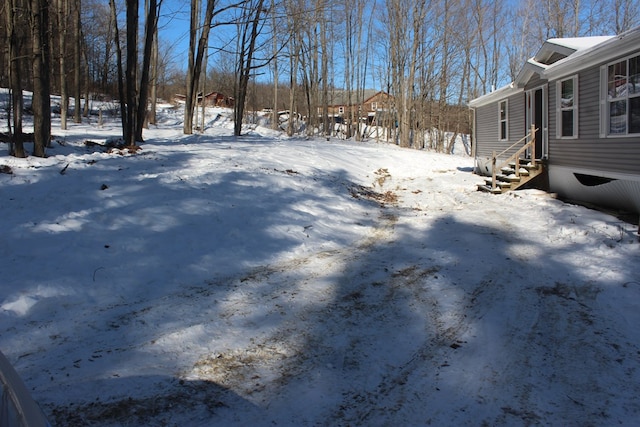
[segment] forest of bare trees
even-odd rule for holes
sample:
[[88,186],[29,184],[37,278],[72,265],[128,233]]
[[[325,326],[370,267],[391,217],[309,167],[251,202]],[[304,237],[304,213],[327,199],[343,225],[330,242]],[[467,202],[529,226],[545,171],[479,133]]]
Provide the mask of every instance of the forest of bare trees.
[[[60,106],[54,106],[64,130],[69,116],[78,123],[89,113],[91,100],[112,101],[123,125],[123,141],[130,146],[142,141],[144,126],[155,121],[154,108],[158,98],[171,101],[177,93],[186,96],[184,133],[191,133],[199,126],[196,120],[198,93],[216,90],[235,98],[235,133],[239,136],[246,113],[267,108],[273,110],[275,127],[279,110],[295,111],[307,119],[307,133],[330,134],[332,126],[329,110],[335,91],[347,94],[349,105],[361,105],[367,88],[392,94],[393,105],[384,106],[386,123],[378,123],[394,129],[392,141],[402,146],[448,151],[454,135],[470,131],[466,102],[510,81],[546,38],[617,34],[640,24],[640,0],[581,1],[577,0],[307,0],[147,0],[2,0],[0,7],[0,87],[10,89],[11,97],[6,108],[12,155],[25,157],[22,114],[33,114],[33,156],[44,156],[51,134],[51,106],[48,95],[60,95]],[[347,137],[360,138],[358,110],[351,109]],[[186,23],[181,34],[168,26],[177,20]],[[26,106],[21,91],[33,91],[32,103]],[[180,48],[187,51],[189,61],[178,60]],[[291,124],[287,130],[291,135],[297,130]],[[183,38],[185,48],[174,43]]]

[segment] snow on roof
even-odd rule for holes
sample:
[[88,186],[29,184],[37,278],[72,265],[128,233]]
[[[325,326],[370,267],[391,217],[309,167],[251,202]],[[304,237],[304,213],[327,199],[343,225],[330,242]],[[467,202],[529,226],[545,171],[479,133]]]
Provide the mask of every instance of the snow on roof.
[[515,86],[513,82],[486,94],[474,99],[469,102],[469,107],[474,108],[489,104],[498,100],[506,98],[522,90],[522,89]]
[[[640,42],[640,26],[616,36],[597,36],[566,38],[553,38],[546,40],[536,55],[525,62],[514,82],[502,88],[470,101],[468,106],[475,108],[495,101],[515,93],[524,86],[533,73],[537,72],[547,79],[557,78],[565,74],[573,72],[577,69],[595,65],[609,60],[614,56],[620,56],[635,50]],[[552,64],[543,63],[550,57],[553,52],[564,54],[566,57]]]
[[636,27],[617,36],[601,37],[594,37],[590,46],[585,43],[580,50],[569,56],[555,63],[544,71],[544,77],[548,79],[558,78],[573,72],[578,69],[582,69],[598,65],[633,52],[637,52],[640,41],[640,27]]
[[549,43],[568,48],[578,51],[589,48],[593,47],[610,39],[615,36],[591,36],[589,37],[559,38],[552,38],[546,41]]

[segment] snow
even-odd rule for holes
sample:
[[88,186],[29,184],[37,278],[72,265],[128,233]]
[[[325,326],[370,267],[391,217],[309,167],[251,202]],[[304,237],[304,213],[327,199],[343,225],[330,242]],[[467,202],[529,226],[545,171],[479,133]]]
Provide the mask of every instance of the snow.
[[578,51],[592,48],[615,37],[613,36],[589,36],[587,37],[552,38],[547,41],[550,43],[570,48]]
[[145,132],[146,141],[136,154],[85,146],[86,139],[101,143],[118,135],[118,122],[72,124],[63,132],[54,121],[56,141],[47,158],[12,159],[1,146],[0,165],[10,166],[13,174],[0,174],[0,260],[0,348],[13,364],[54,426],[239,425],[636,425],[640,417],[640,309],[640,256],[637,227],[608,214],[559,201],[542,191],[530,190],[493,195],[477,191],[470,157],[404,149],[385,143],[288,137],[259,126],[247,127],[245,136],[234,138],[228,112],[215,109],[205,134],[181,135],[181,112],[163,107],[159,125]]

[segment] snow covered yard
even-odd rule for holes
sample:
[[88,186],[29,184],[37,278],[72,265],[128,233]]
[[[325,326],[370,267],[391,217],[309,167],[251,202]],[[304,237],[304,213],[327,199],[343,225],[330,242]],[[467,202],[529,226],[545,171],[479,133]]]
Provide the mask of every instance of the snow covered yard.
[[373,142],[290,139],[259,127],[242,138],[233,138],[230,124],[218,116],[204,135],[181,136],[180,118],[165,113],[165,123],[145,133],[147,141],[137,154],[113,153],[84,145],[85,140],[102,141],[120,131],[116,123],[101,128],[75,124],[64,134],[54,128],[57,142],[47,158],[13,159],[0,146],[0,163],[13,172],[0,175],[0,265],[0,349],[11,360],[54,426],[362,425],[637,425],[640,420],[640,247],[635,226],[601,212],[564,203],[533,189],[495,196],[476,192],[471,158],[415,151]]

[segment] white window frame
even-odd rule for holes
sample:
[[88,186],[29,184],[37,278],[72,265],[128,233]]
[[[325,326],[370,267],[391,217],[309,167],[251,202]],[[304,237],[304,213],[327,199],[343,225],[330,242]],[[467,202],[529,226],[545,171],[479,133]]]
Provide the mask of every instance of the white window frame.
[[[498,102],[498,141],[509,141],[509,120],[508,103],[508,99],[505,99]],[[505,125],[505,131],[503,136],[502,134],[502,126],[503,122]],[[504,120],[502,117],[503,105],[504,103]]]
[[[559,139],[578,139],[579,119],[579,107],[578,75],[574,75],[567,78],[565,78],[556,82],[556,137]],[[570,80],[572,81],[573,89],[573,101],[571,106],[567,107],[562,105],[562,84]],[[573,111],[573,126],[572,135],[564,136],[562,135],[563,123],[563,112],[567,111]]]
[[345,107],[344,106],[340,106],[338,109],[338,113],[340,114],[344,114],[345,110]]
[[[640,83],[640,81],[634,82],[636,87],[635,92],[630,94],[628,92],[621,96],[612,96],[609,92],[609,67],[626,61],[626,75],[624,76],[627,83],[630,77],[638,78],[638,74],[634,76],[630,76],[629,60],[633,58],[640,57],[640,54],[636,53],[608,63],[600,67],[600,87],[601,91],[600,102],[600,138],[614,138],[639,136],[640,132],[629,133],[629,116],[630,100],[640,98],[640,91],[637,87]],[[611,104],[615,102],[624,102],[626,107],[625,112],[626,117],[625,124],[625,132],[610,133],[611,117]]]

